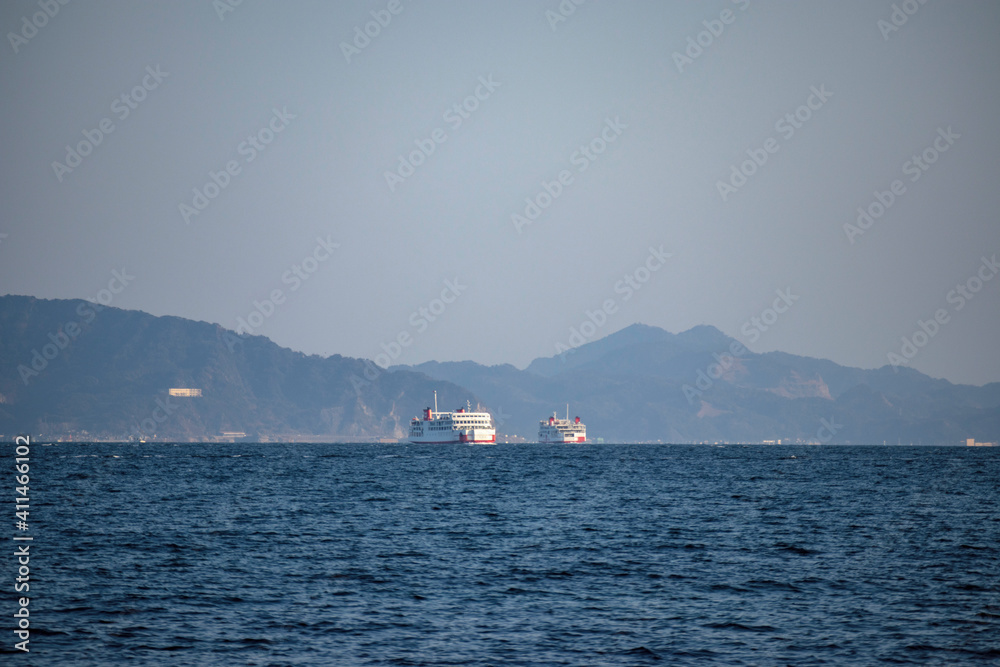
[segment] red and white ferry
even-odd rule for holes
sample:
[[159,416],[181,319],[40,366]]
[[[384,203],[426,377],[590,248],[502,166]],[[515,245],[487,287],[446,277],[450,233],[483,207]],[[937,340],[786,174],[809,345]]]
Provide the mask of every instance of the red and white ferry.
[[467,408],[460,408],[453,412],[437,412],[437,394],[435,390],[434,395],[434,409],[425,408],[422,417],[413,417],[410,423],[409,443],[440,444],[464,443],[471,444],[496,444],[495,431],[490,413],[471,411],[471,404],[467,403]]
[[586,443],[586,427],[577,416],[573,422],[569,421],[569,412],[567,407],[567,419],[558,419],[555,413],[546,420],[540,421],[539,438],[539,443]]

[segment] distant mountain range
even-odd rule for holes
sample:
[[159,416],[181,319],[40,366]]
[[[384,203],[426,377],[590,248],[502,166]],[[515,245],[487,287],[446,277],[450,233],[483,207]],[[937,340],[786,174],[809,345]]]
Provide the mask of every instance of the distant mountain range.
[[793,442],[958,444],[969,437],[994,441],[1000,433],[1000,382],[980,387],[952,384],[907,368],[866,370],[844,367],[830,361],[779,353],[753,354],[712,326],[700,326],[676,335],[655,327],[637,324],[559,356],[534,360],[523,372],[509,365],[485,367],[471,362],[444,363],[430,362],[408,368],[466,387],[491,406],[501,406],[510,416],[504,429],[532,438],[540,418],[557,411],[562,417],[566,405],[587,424],[589,438],[604,437],[606,441],[733,442],[789,441]]
[[[613,442],[785,442],[961,444],[967,438],[995,442],[1000,434],[1000,382],[980,387],[952,384],[906,368],[855,369],[824,360],[779,353],[753,354],[712,326],[701,326],[679,334],[637,324],[558,356],[537,359],[522,371],[510,365],[485,366],[472,362],[431,362],[382,370],[369,361],[343,357],[309,356],[281,347],[261,336],[240,336],[218,325],[99,306],[83,301],[0,296],[0,433],[7,439],[21,432],[44,438],[210,441],[216,439],[355,441],[405,437],[408,422],[439,393],[442,410],[477,402],[493,413],[500,434],[535,439],[539,420],[569,408],[587,424],[589,438]],[[198,396],[172,396],[170,390],[194,389]]]
[[[47,300],[17,296],[0,297],[0,434],[30,433],[44,438],[103,439],[210,440],[244,432],[248,439],[291,440],[367,440],[405,436],[410,419],[433,398],[434,389],[457,405],[477,398],[462,388],[415,373],[387,373],[370,362],[350,358],[309,356],[279,346],[261,336],[240,336],[218,325],[113,308],[102,308],[81,300]],[[200,389],[201,397],[170,396],[171,389]]]

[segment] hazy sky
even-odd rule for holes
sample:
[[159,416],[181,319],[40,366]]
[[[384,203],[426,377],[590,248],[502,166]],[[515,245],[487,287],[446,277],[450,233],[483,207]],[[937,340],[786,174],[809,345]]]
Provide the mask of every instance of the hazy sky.
[[3,157],[0,184],[0,292],[51,298],[109,298],[114,306],[250,328],[284,346],[310,353],[374,357],[402,336],[396,363],[465,359],[522,366],[573,341],[592,340],[639,321],[675,332],[710,323],[759,352],[778,349],[873,368],[908,350],[913,368],[960,383],[1000,381],[1000,278],[989,260],[1000,253],[997,194],[1000,157],[1000,4],[991,1],[667,2],[445,2],[422,0],[347,2],[70,2],[17,0],[0,4],[0,145]]

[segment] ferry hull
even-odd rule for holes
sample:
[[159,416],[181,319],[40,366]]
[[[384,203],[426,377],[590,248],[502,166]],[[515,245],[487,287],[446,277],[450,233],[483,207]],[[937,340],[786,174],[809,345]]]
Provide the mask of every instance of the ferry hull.
[[539,442],[545,444],[571,444],[586,443],[586,436],[581,435],[579,436],[570,436],[563,438],[540,438]]
[[408,442],[414,444],[496,444],[495,433],[487,435],[483,434],[471,437],[464,434],[459,434],[456,439],[436,439],[433,437],[410,436]]

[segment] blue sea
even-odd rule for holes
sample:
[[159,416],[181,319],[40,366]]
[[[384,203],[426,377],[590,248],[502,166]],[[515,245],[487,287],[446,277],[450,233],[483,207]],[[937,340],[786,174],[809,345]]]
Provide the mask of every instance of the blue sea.
[[[1000,449],[907,447],[602,445],[429,446],[370,444],[31,444],[31,653],[16,652],[8,629],[0,662],[11,665],[877,665],[1000,664]],[[8,582],[15,569],[10,556],[3,560]],[[5,597],[8,613],[17,609],[11,593]]]

